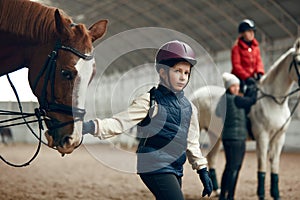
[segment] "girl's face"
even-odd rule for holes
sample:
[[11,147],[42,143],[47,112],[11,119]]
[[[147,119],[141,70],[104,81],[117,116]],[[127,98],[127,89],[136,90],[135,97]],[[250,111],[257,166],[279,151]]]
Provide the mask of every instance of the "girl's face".
[[164,81],[165,86],[172,90],[176,92],[178,92],[184,89],[188,82],[190,73],[191,67],[190,63],[186,62],[183,61],[176,64],[168,70],[161,69],[160,71],[160,75]]
[[243,31],[242,36],[245,40],[245,41],[250,42],[254,39],[255,35],[254,31],[252,30],[248,30],[244,32]]
[[238,95],[239,94],[240,86],[239,84],[232,84],[229,88],[229,92],[234,95]]

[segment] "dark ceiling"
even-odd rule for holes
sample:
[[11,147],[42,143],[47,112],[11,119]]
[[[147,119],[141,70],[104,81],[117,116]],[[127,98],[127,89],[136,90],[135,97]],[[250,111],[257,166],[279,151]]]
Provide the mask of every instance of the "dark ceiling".
[[[136,28],[147,27],[159,27],[171,29],[185,34],[192,38],[202,45],[209,53],[214,54],[221,51],[225,51],[230,49],[238,34],[237,29],[238,23],[245,18],[250,18],[255,21],[257,29],[257,37],[259,41],[263,40],[267,43],[271,44],[278,40],[289,38],[297,38],[300,34],[300,4],[298,0],[251,0],[247,1],[241,0],[188,0],[186,1],[180,0],[82,0],[38,0],[40,2],[63,9],[66,13],[72,17],[75,22],[80,22],[84,23],[88,26],[100,19],[109,19],[108,31],[105,38],[107,38],[124,31]],[[138,59],[132,59],[132,54],[131,59],[125,58],[126,62],[122,61],[116,61],[115,64],[118,69],[125,65],[137,65]],[[153,59],[153,50],[141,52],[142,56],[135,55],[137,58],[141,57],[151,59]]]

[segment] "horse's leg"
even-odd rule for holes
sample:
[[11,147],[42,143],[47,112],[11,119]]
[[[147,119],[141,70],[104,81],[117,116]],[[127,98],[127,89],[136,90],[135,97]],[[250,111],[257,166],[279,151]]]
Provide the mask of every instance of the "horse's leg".
[[12,137],[12,133],[9,127],[7,131],[7,136],[9,143],[12,143],[12,139],[13,141]]
[[268,137],[268,133],[264,132],[261,132],[259,136],[256,139],[256,151],[258,162],[258,170],[257,175],[258,179],[257,194],[260,200],[264,200],[265,196],[265,177],[267,166],[267,159],[269,138]]
[[11,132],[9,132],[9,138],[11,143],[13,143],[13,137]]
[[4,131],[1,135],[2,137],[2,141],[4,145],[7,145],[6,136],[5,132]]
[[271,167],[271,184],[270,193],[274,200],[280,200],[279,186],[278,185],[279,178],[278,176],[279,172],[280,156],[285,139],[285,133],[283,133],[280,137],[276,138],[276,137],[270,141],[270,148],[269,152]]
[[221,138],[216,136],[215,134],[208,131],[208,134],[212,145],[214,145],[213,147],[208,154],[207,157],[209,169],[210,178],[211,178],[213,185],[213,190],[218,192],[217,193],[217,194],[219,193],[218,189],[219,189],[217,177],[216,172],[216,167],[218,155],[220,151],[221,142]]

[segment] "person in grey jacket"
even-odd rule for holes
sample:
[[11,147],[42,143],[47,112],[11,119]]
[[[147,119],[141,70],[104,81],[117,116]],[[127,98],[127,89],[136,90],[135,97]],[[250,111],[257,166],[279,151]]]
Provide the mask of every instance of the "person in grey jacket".
[[225,100],[220,101],[218,105],[216,110],[216,114],[221,117],[219,110],[222,108],[220,107],[226,106],[226,113],[224,121],[224,125],[222,133],[222,140],[226,159],[226,163],[221,182],[221,192],[218,200],[233,200],[234,198],[235,189],[240,169],[244,158],[245,152],[245,144],[247,137],[248,130],[247,127],[247,118],[246,114],[250,111],[251,106],[256,103],[256,89],[249,90],[244,96],[239,96],[240,86],[240,81],[235,75],[224,72],[223,79],[226,90],[225,94],[226,100],[226,105],[224,105]]
[[187,158],[193,169],[196,170],[204,187],[202,196],[210,195],[212,191],[212,183],[207,170],[207,160],[201,153],[199,141],[199,128],[196,108],[184,95],[183,90],[188,83],[192,67],[196,64],[195,54],[192,48],[187,44],[183,42],[175,40],[164,44],[157,52],[155,61],[156,69],[160,77],[160,81],[157,87],[150,90],[150,92],[136,98],[126,111],[116,114],[112,118],[91,120],[83,123],[83,134],[89,133],[102,139],[108,138],[122,133],[138,124],[138,135],[141,139],[137,151],[137,172],[144,183],[153,194],[157,200],[183,200],[184,198],[181,187],[183,172],[183,166]]

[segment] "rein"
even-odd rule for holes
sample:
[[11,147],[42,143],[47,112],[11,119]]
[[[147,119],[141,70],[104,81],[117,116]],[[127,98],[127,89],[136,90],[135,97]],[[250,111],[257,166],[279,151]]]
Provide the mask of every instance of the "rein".
[[[263,95],[258,98],[256,99],[259,100],[265,97],[271,98],[276,104],[281,105],[283,104],[288,97],[299,91],[300,91],[300,87],[299,87],[296,89],[284,96],[276,96],[269,94],[266,93],[259,88],[257,88],[259,92],[260,91],[262,94]],[[283,100],[278,100],[278,98],[282,99]]]
[[[24,113],[17,91],[12,82],[8,74],[7,73],[7,78],[14,93],[17,99],[20,112],[0,110],[0,115],[10,115],[19,116],[13,118],[0,121],[0,127],[1,128],[22,125],[26,124],[26,125],[31,132],[38,140],[38,145],[36,150],[33,156],[26,162],[22,164],[15,164],[10,162],[5,159],[0,155],[0,159],[4,162],[10,166],[15,167],[24,167],[29,165],[37,156],[39,152],[42,143],[49,147],[44,141],[42,141],[42,130],[44,130],[43,121],[54,122],[55,125],[48,127],[49,131],[54,130],[75,122],[83,120],[83,118],[86,112],[85,109],[83,109],[62,104],[55,103],[54,85],[56,66],[57,53],[59,49],[63,50],[68,51],[85,60],[90,60],[95,57],[92,55],[86,55],[71,47],[65,46],[60,43],[61,42],[56,42],[54,50],[49,54],[47,59],[42,69],[39,73],[37,78],[35,79],[33,87],[33,91],[35,90],[40,79],[45,73],[45,77],[42,90],[42,95],[40,99],[40,108],[36,108],[33,113]],[[46,112],[57,112],[77,117],[77,119],[62,123],[55,119],[46,116]],[[39,126],[39,135],[36,134],[30,126],[29,124],[37,122]],[[51,100],[49,103],[47,100],[47,87],[49,80],[51,85]],[[1,125],[1,124],[6,123],[13,121],[19,120],[23,118],[23,122],[18,122],[11,124]],[[25,119],[30,117],[36,117],[36,119],[28,121]],[[79,144],[76,148],[82,144],[83,136]],[[50,147],[51,148],[57,150],[53,147]]]
[[[0,155],[0,159],[8,165],[14,167],[24,167],[29,165],[37,156],[40,150],[41,144],[42,143],[46,145],[48,145],[46,143],[42,141],[42,132],[43,128],[42,123],[43,120],[38,109],[35,109],[35,113],[24,113],[22,107],[19,97],[15,88],[8,74],[7,73],[7,78],[12,88],[17,99],[20,112],[19,112],[0,110],[0,115],[17,115],[22,117],[18,117],[7,120],[4,120],[0,121],[0,124],[21,119],[25,120],[22,122],[8,125],[4,125],[0,126],[0,128],[8,127],[13,126],[25,124],[31,132],[38,140],[38,145],[36,150],[33,156],[26,162],[22,164],[15,164],[10,162],[5,159]],[[35,123],[33,122],[38,122],[39,126],[39,135],[36,134],[30,126],[29,123]],[[26,118],[34,116],[38,119],[35,120],[27,121]]]

